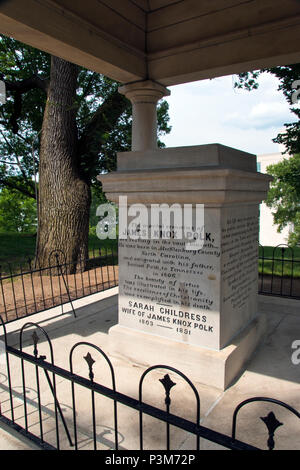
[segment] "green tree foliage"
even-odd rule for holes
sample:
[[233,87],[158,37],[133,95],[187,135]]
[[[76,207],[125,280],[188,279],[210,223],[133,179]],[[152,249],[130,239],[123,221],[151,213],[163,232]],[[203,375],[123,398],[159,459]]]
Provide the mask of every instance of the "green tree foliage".
[[[8,188],[33,199],[37,199],[38,213],[38,224],[36,242],[36,260],[42,268],[48,266],[50,253],[58,249],[63,250],[71,273],[79,269],[85,269],[88,256],[88,239],[91,190],[101,199],[101,186],[95,177],[99,174],[114,170],[116,166],[116,153],[131,150],[132,111],[130,102],[117,91],[119,84],[103,76],[32,48],[12,39],[0,35],[0,79],[5,82],[7,91],[7,104],[0,106],[0,188]],[[167,102],[162,101],[158,107],[158,127],[159,137],[165,133],[170,132]],[[94,203],[91,211],[95,210]]]
[[273,140],[276,143],[283,144],[286,148],[288,153],[292,155],[300,152],[300,106],[293,102],[293,98],[295,91],[295,82],[300,79],[300,64],[290,64],[292,65],[273,67],[275,68],[269,68],[258,71],[249,72],[240,74],[238,80],[235,85],[238,88],[243,88],[250,91],[259,87],[258,78],[260,74],[266,72],[271,74],[278,78],[279,82],[278,90],[282,92],[290,105],[290,110],[294,113],[297,118],[297,120],[293,123],[284,124],[286,131],[277,135]]
[[35,233],[37,226],[37,217],[36,204],[35,200],[24,195],[20,191],[5,188],[0,191],[0,232],[3,233],[15,232],[22,233]]
[[274,222],[279,225],[278,230],[280,231],[291,223],[293,224],[293,229],[290,234],[288,242],[292,247],[300,243],[300,154],[297,154],[276,164],[271,165],[267,168],[267,172],[273,176],[274,180],[268,193],[267,204],[273,210]]
[[289,224],[293,224],[293,229],[289,236],[289,244],[294,246],[300,243],[300,108],[299,103],[294,103],[295,91],[297,90],[296,83],[300,78],[300,64],[290,64],[292,65],[282,66],[244,73],[239,75],[239,79],[235,86],[250,91],[259,87],[258,78],[261,73],[266,72],[271,74],[278,78],[279,82],[278,90],[282,92],[290,106],[290,109],[298,119],[292,123],[284,124],[286,131],[277,135],[278,136],[272,140],[276,143],[285,145],[286,153],[291,154],[291,157],[267,168],[267,172],[273,176],[274,180],[268,193],[267,204],[273,211],[274,223],[278,224],[278,230],[280,231]]
[[[0,35],[0,79],[5,80],[7,91],[7,104],[0,106],[0,186],[20,191],[24,195],[35,198],[34,178],[39,168],[39,155],[41,132],[50,76],[51,56],[8,37]],[[78,136],[78,149],[80,169],[89,184],[99,188],[100,184],[96,179],[97,175],[103,172],[111,171],[116,168],[116,153],[131,150],[131,134],[132,114],[130,102],[117,120],[116,125],[110,126],[110,122],[115,120],[113,114],[116,110],[116,100],[111,99],[116,95],[119,84],[95,72],[80,68],[78,79],[77,95],[74,103]],[[171,131],[169,124],[168,103],[162,99],[158,108],[158,133],[159,137]],[[109,102],[114,102],[115,107],[109,107]],[[124,100],[124,96],[119,95],[120,100]],[[164,147],[163,143],[159,141],[159,146]]]

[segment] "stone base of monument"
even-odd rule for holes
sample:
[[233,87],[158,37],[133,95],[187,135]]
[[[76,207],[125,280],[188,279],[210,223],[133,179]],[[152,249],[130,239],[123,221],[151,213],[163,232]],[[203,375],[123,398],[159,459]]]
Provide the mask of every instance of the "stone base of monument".
[[257,298],[258,268],[259,205],[266,197],[271,177],[257,172],[256,156],[217,144],[202,146],[122,153],[118,155],[118,171],[99,176],[108,199],[119,204],[120,229],[119,234],[119,324],[110,331],[112,353],[145,366],[161,364],[177,368],[193,381],[224,389],[236,378],[261,340],[265,326],[264,316],[258,315]]
[[265,335],[267,323],[265,314],[260,314],[238,335],[232,340],[231,344],[218,351],[182,343],[138,331],[119,325],[112,327],[109,332],[110,342],[110,352],[113,356],[125,359],[132,363],[146,367],[157,365],[166,365],[176,368],[186,375],[193,382],[197,382],[224,390],[243,372],[245,366],[250,359],[253,353]]

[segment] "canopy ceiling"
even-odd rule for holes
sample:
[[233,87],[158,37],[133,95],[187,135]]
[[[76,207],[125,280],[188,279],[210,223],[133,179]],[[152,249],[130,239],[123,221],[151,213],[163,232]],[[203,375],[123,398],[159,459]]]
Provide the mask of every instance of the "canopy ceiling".
[[170,85],[273,66],[300,62],[300,0],[223,0],[4,0],[0,0],[0,32],[48,52],[125,83],[140,80],[151,79],[166,85]]

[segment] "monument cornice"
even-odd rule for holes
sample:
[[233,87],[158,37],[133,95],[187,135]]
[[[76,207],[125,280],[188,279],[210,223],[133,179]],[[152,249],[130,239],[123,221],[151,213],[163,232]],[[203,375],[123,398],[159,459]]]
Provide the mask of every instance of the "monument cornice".
[[141,171],[119,171],[98,176],[98,180],[102,182],[104,190],[110,200],[117,202],[120,195],[128,195],[128,203],[142,202],[146,204],[153,203],[191,203],[198,199],[201,203],[218,204],[240,202],[255,202],[260,203],[266,196],[272,177],[264,174],[225,168],[205,168],[199,169],[195,168],[165,169]]

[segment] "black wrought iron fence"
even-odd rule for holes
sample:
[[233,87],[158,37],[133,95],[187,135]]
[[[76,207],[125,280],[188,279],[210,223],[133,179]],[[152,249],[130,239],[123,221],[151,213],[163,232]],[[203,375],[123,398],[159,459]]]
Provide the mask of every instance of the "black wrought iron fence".
[[266,247],[260,246],[259,251],[259,283],[258,290],[260,294],[270,295],[300,299],[300,247],[293,248],[286,245],[282,244],[275,247]]
[[64,253],[60,250],[53,251],[49,258],[49,266],[41,267],[29,258],[26,262],[17,264],[7,263],[0,265],[0,314],[7,323],[11,321],[43,311],[61,305],[63,310],[63,306],[67,303],[71,303],[76,300],[89,295],[109,289],[118,285],[118,256],[113,246],[109,248],[103,247],[91,251],[89,259],[80,259],[75,273],[69,274],[72,263],[67,263]]
[[[259,450],[258,448],[236,438],[240,410],[250,403],[263,402],[283,408],[299,419],[300,415],[296,409],[281,401],[266,397],[254,397],[244,401],[234,408],[231,420],[231,435],[226,435],[201,425],[200,418],[200,397],[196,388],[186,376],[175,368],[164,365],[158,365],[148,368],[139,379],[137,399],[117,391],[115,371],[111,361],[101,348],[88,342],[79,342],[73,346],[68,356],[69,369],[60,367],[55,364],[53,345],[46,331],[38,325],[30,322],[22,327],[19,338],[19,348],[9,346],[5,324],[0,316],[0,325],[3,329],[3,345],[1,365],[0,400],[1,407],[0,421],[27,438],[43,449],[52,450],[73,450],[87,449],[87,443],[92,450],[127,450],[121,444],[120,422],[125,408],[135,412],[128,429],[136,431],[136,450],[144,450],[149,428],[144,425],[145,417],[150,417],[156,421],[151,424],[151,434],[159,436],[160,443],[165,445],[166,450],[174,449],[170,431],[175,428],[181,432],[194,436],[194,449],[200,451],[202,439],[232,450]],[[187,384],[194,398],[194,420],[186,419],[173,413],[173,392],[176,387],[176,376]],[[144,399],[145,387],[153,386],[153,380],[146,382],[153,371],[161,372],[160,389],[164,395],[165,409],[150,405]],[[272,451],[275,447],[275,435],[277,428],[283,425],[276,417],[272,410],[267,415],[257,419],[266,425],[265,436],[267,448]],[[111,423],[107,433],[112,439],[103,439],[104,433],[98,429],[99,414],[103,421],[103,409],[109,407],[96,402],[97,396],[112,402],[110,417]],[[100,358],[104,359],[104,363],[108,366],[111,386],[106,387],[95,380],[95,365]],[[75,373],[79,359],[86,365],[86,377]],[[45,352],[45,344],[48,348],[47,355],[41,355],[39,349],[42,345]],[[64,392],[64,401],[62,405],[60,398],[62,388]],[[160,429],[155,433],[155,423],[159,423]],[[90,424],[86,424],[86,415],[90,415]],[[86,432],[82,433],[83,421]],[[78,399],[78,388],[82,393]],[[70,398],[66,404],[66,395]]]
[[[23,263],[16,264],[8,263],[0,265],[0,313],[6,323],[61,305],[62,311],[65,304],[84,297],[114,287],[118,285],[118,255],[116,250],[113,246],[109,248],[103,247],[91,250],[89,259],[80,261],[77,271],[73,274],[67,274],[70,263],[66,263],[64,254],[59,250],[53,252],[48,267],[41,268],[35,264],[32,258]],[[272,295],[300,299],[300,248],[294,249],[285,245],[280,245],[276,247],[260,247],[259,256],[259,278],[258,293],[266,295]]]

